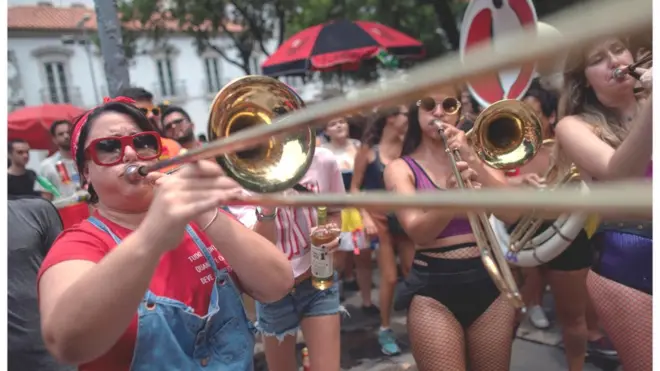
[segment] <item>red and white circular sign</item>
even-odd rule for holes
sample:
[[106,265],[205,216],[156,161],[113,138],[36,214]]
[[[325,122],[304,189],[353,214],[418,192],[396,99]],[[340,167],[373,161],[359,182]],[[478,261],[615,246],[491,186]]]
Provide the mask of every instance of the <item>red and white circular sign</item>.
[[[489,42],[493,49],[494,53],[498,53],[498,43],[507,33],[519,31],[524,28],[531,27],[536,28],[537,22],[537,16],[532,0],[471,0],[467,8],[461,26],[459,51],[462,58],[469,53],[471,48]],[[482,77],[477,81],[473,81],[467,84],[469,90],[472,95],[483,108],[503,99],[521,99],[529,87],[535,75],[535,64],[528,64],[519,67],[500,71],[491,75]],[[499,47],[501,53],[501,43]]]

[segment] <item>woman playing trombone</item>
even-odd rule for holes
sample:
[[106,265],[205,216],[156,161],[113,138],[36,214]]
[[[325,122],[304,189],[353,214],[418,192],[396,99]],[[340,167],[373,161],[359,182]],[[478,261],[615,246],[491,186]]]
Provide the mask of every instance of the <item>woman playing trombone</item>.
[[202,368],[244,371],[253,369],[253,329],[246,316],[240,296],[242,291],[263,302],[278,301],[293,286],[293,277],[287,259],[268,240],[244,227],[234,217],[220,209],[224,202],[236,196],[241,190],[238,184],[226,176],[214,161],[202,161],[189,165],[173,175],[153,172],[136,184],[129,183],[123,177],[127,165],[152,165],[161,153],[160,137],[130,99],[121,97],[89,111],[75,123],[71,140],[72,155],[81,175],[89,184],[88,190],[97,208],[93,216],[61,234],[50,250],[41,267],[38,278],[39,300],[44,340],[49,351],[59,360],[79,366],[79,370],[191,370]]
[[[652,150],[652,95],[651,70],[637,69],[644,87],[650,98],[642,101],[636,97],[633,89],[637,81],[628,74],[617,77],[614,71],[634,63],[633,56],[622,39],[610,38],[598,42],[586,48],[572,51],[568,57],[559,112],[561,118],[555,130],[560,152],[559,159],[566,165],[575,164],[584,180],[598,181],[650,177],[650,165]],[[587,288],[602,324],[613,342],[625,370],[650,370],[652,366],[652,221],[622,221],[614,223],[604,222],[592,239],[598,255],[587,280]]]
[[[401,209],[397,214],[402,226],[416,245],[416,254],[404,289],[397,294],[395,307],[399,309],[408,308],[408,328],[414,357],[420,370],[466,370],[468,366],[472,370],[504,371],[509,369],[514,318],[514,309],[496,287],[482,263],[476,239],[466,217],[442,210]],[[467,141],[465,133],[455,127],[460,115],[459,95],[453,89],[447,89],[413,103],[409,108],[409,125],[403,144],[402,157],[389,164],[385,171],[385,182],[388,189],[402,194],[449,189],[456,186],[449,157],[445,153],[445,147],[437,126],[438,120],[447,138],[447,148],[459,151],[465,161],[457,162],[462,178],[491,185],[509,186],[503,174],[486,167],[477,157]]]

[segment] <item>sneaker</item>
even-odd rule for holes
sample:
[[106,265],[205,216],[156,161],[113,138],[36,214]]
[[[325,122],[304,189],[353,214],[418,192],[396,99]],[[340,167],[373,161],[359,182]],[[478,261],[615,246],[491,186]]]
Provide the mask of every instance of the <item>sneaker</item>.
[[380,330],[378,337],[379,344],[381,345],[381,350],[383,354],[390,356],[399,354],[401,351],[397,343],[396,344],[396,339],[395,335],[391,329],[387,329],[385,330]]
[[543,310],[538,304],[529,308],[528,313],[528,317],[530,321],[536,328],[541,329],[547,329],[550,325],[550,324]]
[[587,352],[590,354],[595,354],[600,355],[606,357],[612,357],[610,358],[618,357],[618,354],[613,345],[607,336],[604,336],[599,339],[594,341],[588,341],[588,348]]

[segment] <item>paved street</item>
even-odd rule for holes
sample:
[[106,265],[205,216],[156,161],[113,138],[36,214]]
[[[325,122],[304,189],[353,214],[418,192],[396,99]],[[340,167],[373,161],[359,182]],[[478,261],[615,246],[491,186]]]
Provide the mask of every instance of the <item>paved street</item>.
[[[395,313],[392,322],[392,327],[399,338],[403,353],[395,357],[386,357],[381,354],[377,339],[377,333],[379,325],[379,318],[365,316],[359,308],[360,300],[355,293],[350,293],[344,303],[351,316],[343,319],[341,346],[342,350],[341,361],[342,370],[351,371],[416,371],[415,363],[409,349],[406,332],[406,318],[403,312]],[[561,344],[561,334],[556,326],[544,331],[538,330],[525,321],[518,330],[517,338],[514,342],[511,366],[510,371],[555,371],[567,369]],[[583,371],[618,371],[617,364],[600,360],[588,360]],[[261,345],[259,343],[255,349],[256,371],[267,371]],[[552,306],[551,297],[547,296],[544,305],[549,310]],[[304,340],[299,333],[298,340],[299,351],[303,346]],[[373,289],[371,294],[376,304],[378,297],[377,290]],[[548,317],[555,326],[556,324],[551,312]]]

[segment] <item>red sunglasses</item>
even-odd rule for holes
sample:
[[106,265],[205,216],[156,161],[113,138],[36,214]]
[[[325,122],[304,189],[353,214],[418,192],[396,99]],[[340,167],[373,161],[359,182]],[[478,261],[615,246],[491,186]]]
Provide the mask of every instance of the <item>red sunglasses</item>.
[[160,135],[156,132],[141,132],[130,136],[114,137],[106,137],[93,140],[85,150],[87,159],[92,159],[94,163],[100,166],[112,166],[121,163],[123,160],[125,149],[128,145],[134,150],[139,160],[146,161],[155,159],[159,157],[161,153],[161,144]]
[[453,97],[448,97],[444,99],[438,103],[434,98],[430,97],[420,99],[417,103],[417,106],[423,109],[428,112],[434,111],[438,105],[441,105],[443,110],[445,114],[451,115],[455,114],[460,110],[461,104],[459,100]]

